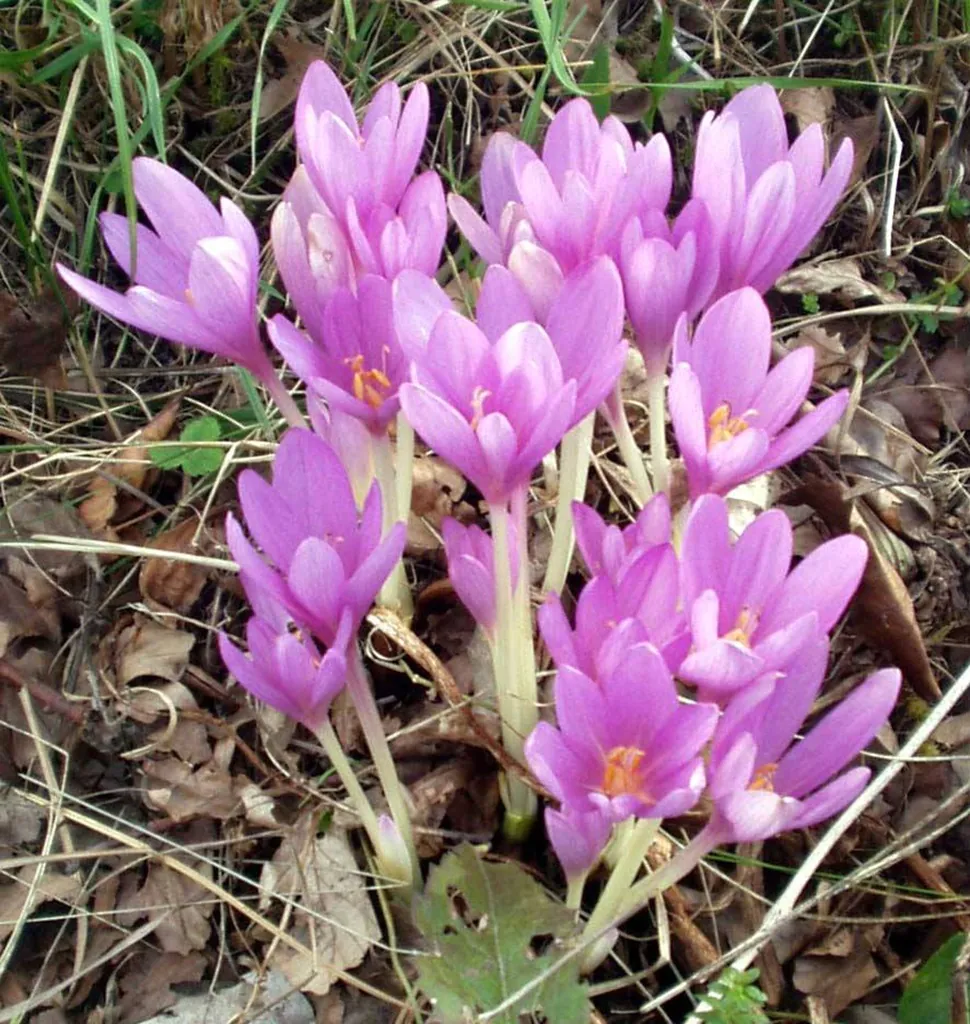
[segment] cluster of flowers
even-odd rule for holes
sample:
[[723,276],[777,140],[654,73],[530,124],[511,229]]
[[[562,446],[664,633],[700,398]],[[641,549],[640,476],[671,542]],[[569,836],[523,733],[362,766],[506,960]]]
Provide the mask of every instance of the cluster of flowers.
[[[853,157],[846,141],[825,171],[825,139],[816,125],[790,145],[778,98],[767,85],[746,90],[700,123],[690,199],[671,219],[672,156],[662,135],[640,145],[614,117],[599,123],[585,99],[569,101],[549,124],[541,154],[505,132],[492,136],[481,171],[482,217],[460,196],[446,196],[436,173],[415,174],[427,128],[429,103],[425,85],[414,86],[405,104],[393,82],[376,91],[362,124],[332,69],[318,62],[309,69],[296,106],[299,165],[272,219],[272,248],[299,325],[281,313],[267,323],[268,339],[305,385],[313,432],[276,374],[259,334],[259,245],[239,207],[224,198],[218,211],[193,184],[156,160],[135,160],[135,192],[155,230],[104,213],[104,241],[133,283],[122,296],[60,266],[64,280],[93,305],[127,324],[231,359],[262,381],[292,426],[276,455],[272,485],[248,470],[238,482],[243,514],[258,551],[231,517],[227,534],[252,606],[248,656],[223,639],[225,663],[251,693],[316,729],[339,771],[341,754],[328,724],[328,704],[347,681],[392,809],[394,828],[360,808],[376,847],[416,871],[407,813],[356,645],[356,631],[379,590],[398,571],[399,608],[406,609],[400,564],[410,484],[411,429],[467,476],[489,503],[492,532],[448,522],[443,529],[451,579],[492,644],[504,742],[513,756],[524,756],[561,807],[547,811],[548,832],[571,880],[584,874],[600,855],[614,825],[632,816],[647,821],[685,812],[707,790],[714,808],[704,843],[756,838],[823,819],[857,795],[867,774],[858,768],[828,783],[873,736],[895,700],[900,678],[893,669],[874,675],[800,743],[791,744],[823,683],[830,631],[859,581],[866,547],[852,537],[829,542],[791,572],[791,530],[781,512],[765,512],[732,544],[723,496],[746,480],[789,461],[817,442],[841,417],[849,396],[840,392],[799,417],[813,377],[813,353],[798,349],[771,368],[771,323],[762,294],[807,246],[846,187]],[[558,728],[538,721],[527,551],[526,497],[534,468],[561,443],[556,558],[539,624],[558,669],[554,688]],[[603,411],[645,504],[636,524],[621,533],[569,498],[584,494],[593,413]],[[458,310],[436,281],[449,213],[486,265],[473,319]],[[652,480],[623,414],[618,381],[627,356],[626,321],[645,361],[650,389]],[[572,550],[573,522],[592,579],[580,597],[573,631],[556,598]],[[693,504],[671,524],[665,421],[667,407]],[[532,822],[536,798],[519,780],[509,779],[503,795],[515,830]],[[681,703],[674,680],[694,689],[695,703]],[[397,476],[389,438],[397,438]]]

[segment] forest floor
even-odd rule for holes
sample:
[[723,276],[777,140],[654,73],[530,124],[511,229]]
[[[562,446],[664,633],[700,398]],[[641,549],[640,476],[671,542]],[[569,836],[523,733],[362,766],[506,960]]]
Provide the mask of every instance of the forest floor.
[[[369,881],[362,848],[316,741],[276,714],[258,714],[219,663],[217,631],[238,632],[246,614],[222,533],[240,466],[269,464],[282,424],[257,387],[219,361],[119,327],[60,293],[51,269],[57,259],[118,287],[125,281],[101,245],[96,214],[125,207],[132,154],[160,154],[207,191],[239,202],[266,243],[271,212],[296,164],[291,120],[297,88],[310,61],[330,60],[361,106],[382,80],[429,83],[432,125],[422,159],[452,189],[475,199],[484,144],[500,128],[535,142],[576,76],[641,137],[664,130],[676,157],[675,197],[684,199],[698,119],[740,87],[760,80],[778,87],[793,132],[821,122],[833,146],[850,137],[857,153],[848,193],[805,259],[769,293],[779,347],[813,346],[818,394],[851,387],[854,413],[838,444],[811,454],[742,497],[738,516],[778,505],[792,516],[800,555],[834,532],[856,531],[872,546],[872,570],[836,640],[825,708],[875,665],[899,664],[907,682],[900,705],[869,757],[888,782],[871,808],[844,830],[756,961],[770,1020],[870,1024],[958,1022],[966,979],[959,936],[970,931],[970,697],[934,712],[965,668],[970,637],[970,459],[964,430],[970,425],[970,120],[970,1],[962,0],[553,1],[553,29],[538,30],[532,4],[515,0],[122,0],[0,0],[0,543],[0,1021],[138,1024],[170,1008],[178,1020],[402,1021],[433,1018],[413,985],[419,940]],[[482,503],[458,472],[427,456],[418,460],[407,556],[417,602],[412,634],[395,639],[372,617],[364,642],[396,758],[416,805],[422,857],[432,861],[463,841],[489,845],[497,862],[514,857],[560,897],[562,878],[543,841],[515,849],[495,840],[500,811],[495,758],[449,701],[474,696],[484,657],[444,572],[441,518],[480,519]],[[595,1020],[681,1021],[740,945],[756,933],[825,827],[713,856],[660,906],[631,920],[612,960],[591,978]],[[587,501],[618,522],[635,512],[630,481],[605,431],[597,436]],[[548,550],[550,496],[540,475],[530,496],[536,579]],[[460,296],[469,285],[470,251],[452,231],[443,281]],[[263,252],[264,313],[279,310],[282,299],[268,244]],[[631,368],[624,393],[639,437],[645,413],[643,382]],[[353,717],[338,706],[335,725],[367,781]],[[927,722],[926,739],[912,757],[896,753]]]

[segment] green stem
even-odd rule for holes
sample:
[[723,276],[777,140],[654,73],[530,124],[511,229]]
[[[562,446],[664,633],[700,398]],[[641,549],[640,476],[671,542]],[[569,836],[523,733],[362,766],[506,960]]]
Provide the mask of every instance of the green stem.
[[591,455],[591,445],[595,416],[594,412],[567,434],[562,442],[560,475],[552,545],[543,588],[545,592],[560,593],[564,585],[575,543],[575,538],[571,505],[574,500],[581,500],[585,493]]
[[[400,514],[399,497],[403,489],[395,471],[395,463],[389,437],[386,433],[382,436],[374,439],[372,447],[375,473],[382,492],[383,530],[385,535],[402,518]],[[392,610],[408,623],[413,615],[413,604],[402,557],[397,563],[382,588],[378,600],[379,604]],[[411,441],[413,453],[413,433]]]
[[315,731],[316,735],[339,778],[343,784],[375,851],[380,855],[381,839],[377,817],[346,755],[328,717]]
[[409,871],[398,872],[406,876],[400,880],[409,882],[416,887],[420,884],[420,876],[409,812],[404,788],[397,774],[393,759],[371,688],[359,651],[354,647],[350,654],[347,688],[355,708],[393,820],[406,846],[410,860]]
[[670,467],[667,450],[665,420],[665,395],[666,373],[653,373],[648,380],[648,401],[650,448],[651,463],[654,489],[656,493],[669,493],[670,485]]
[[[508,507],[495,505],[490,510],[494,550],[497,618],[493,658],[496,692],[504,749],[517,760],[524,761],[524,741],[538,720],[537,695],[528,590],[528,568],[526,551],[525,491],[513,498],[511,514]],[[502,796],[506,809],[504,831],[510,839],[523,840],[531,829],[537,810],[536,794],[518,777],[504,776],[502,780]],[[514,554],[519,564],[519,582],[513,593],[510,559]],[[510,550],[510,521],[515,518],[517,551]]]
[[648,850],[659,829],[660,819],[640,819],[627,835],[614,868],[583,930],[582,941],[593,940],[593,945],[583,964],[583,969],[588,972],[596,967],[609,950],[602,948],[601,944],[595,941],[605,929],[609,928],[624,904],[630,888],[641,868]]
[[636,499],[641,506],[647,503],[653,492],[644,462],[643,455],[633,435],[619,395],[619,384],[614,401],[619,413],[612,412],[607,404],[609,422],[615,436],[620,453],[632,479]]
[[306,427],[306,422],[295,401],[274,371],[270,370],[263,381],[272,399],[291,427]]
[[582,897],[589,872],[584,872],[583,874],[567,880],[567,893],[565,905],[568,909],[577,910],[581,909]]

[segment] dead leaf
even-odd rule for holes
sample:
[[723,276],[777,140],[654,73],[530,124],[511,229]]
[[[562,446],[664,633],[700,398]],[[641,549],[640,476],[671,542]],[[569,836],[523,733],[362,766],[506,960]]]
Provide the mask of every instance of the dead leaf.
[[16,790],[8,790],[0,803],[0,846],[12,849],[35,841],[39,836],[47,815],[43,808],[21,796]]
[[138,615],[133,623],[124,627],[116,634],[106,639],[113,640],[113,662],[117,686],[122,687],[139,677],[148,676],[178,681],[188,663],[188,655],[195,641],[192,635],[184,631],[168,629]]
[[306,42],[298,38],[293,32],[274,38],[274,45],[284,59],[285,71],[282,77],[268,80],[263,87],[260,100],[258,117],[260,121],[265,121],[287,109],[295,100],[306,71],[315,60],[327,60],[327,49],[319,44]]
[[65,387],[67,382],[60,358],[66,343],[70,322],[79,306],[78,300],[72,291],[57,292],[49,287],[37,297],[23,305],[10,293],[0,293],[0,362],[11,374],[35,378],[48,387],[56,389]]
[[231,774],[210,760],[196,770],[176,757],[146,759],[141,766],[145,776],[143,784],[144,799],[147,805],[164,813],[177,822],[183,822],[198,818],[227,820],[241,811],[241,800],[234,791]]
[[287,832],[272,861],[265,865],[259,879],[263,893],[260,906],[264,911],[269,905],[275,892],[299,902],[293,935],[317,954],[313,959],[292,948],[278,944],[269,959],[269,964],[283,972],[293,985],[315,995],[325,995],[337,976],[336,971],[350,969],[361,963],[372,943],[380,937],[379,927],[367,891],[366,877],[357,867],[345,832],[332,826],[324,836],[317,836],[318,812],[310,807]]
[[850,188],[863,178],[870,157],[879,140],[881,131],[879,115],[874,114],[835,122],[829,152],[836,153],[843,140],[850,139],[853,145],[853,164],[847,188]]
[[59,616],[51,609],[43,609],[34,606],[23,589],[5,574],[0,574],[0,657],[4,656],[10,644],[21,637],[32,637],[43,636],[55,641],[60,637]]
[[816,382],[829,386],[835,386],[845,375],[849,367],[841,332],[831,333],[820,325],[810,325],[801,331],[789,344],[790,349],[809,347],[814,351],[815,359],[814,378]]
[[442,520],[453,513],[455,505],[460,501],[467,487],[464,477],[444,461],[432,456],[414,459],[411,512],[408,525],[406,552],[413,557],[428,556],[441,548],[440,535]]
[[[138,581],[139,589],[149,607],[155,610],[172,610],[185,614],[196,603],[208,578],[207,571],[200,566],[175,559],[147,558],[141,564]],[[191,517],[175,528],[163,532],[148,545],[153,549],[194,554],[201,553],[199,546],[195,546],[192,542],[199,529],[199,522]]]
[[813,124],[827,125],[835,105],[835,94],[831,87],[810,87],[795,89],[784,89],[779,97],[783,111],[793,117],[800,133],[804,131]]
[[174,1005],[179,997],[171,988],[176,985],[199,982],[203,977],[208,961],[202,953],[194,950],[186,955],[170,952],[159,953],[152,950],[138,953],[125,963],[118,981],[122,996],[116,1008],[119,1024],[136,1024]]
[[796,959],[793,980],[796,989],[804,994],[818,996],[824,1000],[826,1010],[833,1017],[866,994],[880,975],[871,954],[883,932],[881,925],[864,929],[838,929],[822,943]]
[[38,878],[42,866],[38,864],[29,864],[14,874],[15,881],[0,884],[0,942],[5,941],[12,933],[21,915],[29,916],[42,904],[50,900],[69,903],[81,893],[82,885],[80,877],[63,874],[48,866]]
[[[88,540],[92,536],[73,507],[32,489],[24,487],[8,490],[4,496],[4,505],[0,512],[0,540],[18,539],[26,540],[37,534],[50,534],[67,540],[74,539]],[[83,572],[87,555],[71,550],[34,550],[11,548],[6,552],[16,552],[17,557],[49,574],[62,583]]]
[[787,272],[774,285],[778,291],[787,294],[813,294],[818,295],[837,294],[846,300],[873,299],[885,304],[905,302],[905,297],[899,292],[886,289],[864,279],[857,261],[850,257],[846,257],[817,263],[802,264]]

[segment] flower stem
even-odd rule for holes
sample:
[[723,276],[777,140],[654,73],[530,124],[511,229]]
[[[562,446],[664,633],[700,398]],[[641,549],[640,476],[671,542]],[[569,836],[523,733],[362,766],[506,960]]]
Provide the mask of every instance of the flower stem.
[[306,422],[295,401],[276,373],[270,368],[262,382],[266,387],[272,399],[290,426],[302,428],[306,426]]
[[[380,437],[375,437],[372,445],[375,474],[382,492],[383,530],[385,536],[395,523],[406,516],[401,516],[399,500],[404,488],[397,476],[389,437],[387,433]],[[381,605],[392,610],[406,622],[410,622],[413,612],[413,604],[402,557],[397,563],[382,588],[378,600]],[[407,491],[410,498],[410,467],[409,463]],[[410,438],[412,456],[413,452],[413,432]]]
[[410,877],[406,880],[416,887],[420,884],[420,876],[409,812],[404,788],[398,776],[372,691],[359,651],[354,647],[350,655],[347,687],[354,705],[394,822],[406,846],[410,862]]
[[412,496],[415,443],[414,430],[402,412],[396,418],[396,448],[395,459],[396,481],[396,507],[398,519],[407,522],[411,508]]
[[[520,761],[524,760],[524,742],[537,721],[537,693],[529,600],[529,585],[525,512],[525,490],[512,497],[512,508],[497,505],[490,507],[494,550],[497,618],[493,658],[496,693],[501,724],[503,745],[510,755]],[[521,841],[529,834],[539,805],[535,793],[518,777],[504,776],[502,780],[502,797],[507,811],[503,827],[508,838]],[[516,557],[519,564],[518,585],[513,592],[510,558]],[[510,521],[515,518],[516,552],[510,551]]]
[[[582,940],[592,939],[608,928],[624,905],[631,886],[640,870],[647,852],[659,829],[660,819],[642,819],[627,833],[614,868],[588,920],[582,935]],[[595,968],[609,951],[595,941],[583,964],[583,970],[587,972]]]
[[565,905],[568,909],[577,910],[581,909],[582,897],[588,875],[587,871],[580,875],[567,879],[567,893]]
[[670,468],[667,450],[665,422],[665,395],[666,373],[652,373],[648,379],[648,401],[650,448],[651,464],[654,490],[658,493],[669,493],[670,485]]
[[591,445],[595,416],[593,412],[565,436],[562,443],[561,470],[560,475],[552,545],[543,588],[545,592],[560,593],[565,582],[575,543],[571,505],[572,501],[582,499],[585,492],[591,455]]
[[703,829],[688,845],[680,849],[674,857],[660,868],[653,872],[630,888],[619,910],[619,918],[617,923],[629,917],[647,904],[649,900],[673,885],[692,871],[708,853],[716,847],[723,839],[709,826]]
[[607,402],[604,407],[606,411],[608,420],[615,436],[620,453],[631,476],[636,498],[641,506],[647,503],[653,492],[643,459],[643,454],[633,435],[624,410],[618,387],[611,402]]
[[380,834],[377,817],[346,755],[328,717],[318,728],[315,733],[339,778],[343,784],[375,851],[380,854]]

